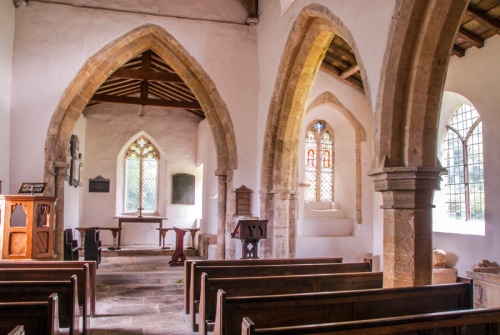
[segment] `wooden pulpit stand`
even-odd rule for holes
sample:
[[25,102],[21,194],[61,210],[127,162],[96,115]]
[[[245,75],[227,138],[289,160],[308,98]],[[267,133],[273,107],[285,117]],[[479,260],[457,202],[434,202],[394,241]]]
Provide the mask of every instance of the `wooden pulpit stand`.
[[186,259],[186,258],[183,251],[183,245],[184,237],[188,230],[183,229],[175,227],[173,227],[176,234],[176,244],[175,251],[172,257],[172,259],[169,263],[170,266],[183,266]]
[[231,237],[236,239],[240,239],[242,243],[242,259],[259,259],[258,255],[258,249],[259,239],[267,239],[267,226],[268,220],[240,220],[237,224],[235,229],[231,235]]

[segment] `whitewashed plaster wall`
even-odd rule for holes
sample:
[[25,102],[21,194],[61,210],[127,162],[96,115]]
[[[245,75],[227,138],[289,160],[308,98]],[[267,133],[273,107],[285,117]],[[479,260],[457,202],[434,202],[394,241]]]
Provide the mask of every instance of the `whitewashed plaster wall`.
[[[14,92],[12,99],[12,129],[24,129],[23,133],[14,132],[12,149],[22,152],[31,152],[30,157],[22,156],[13,157],[11,180],[15,185],[24,180],[41,180],[43,176],[44,144],[50,119],[65,89],[88,58],[106,45],[134,28],[147,23],[157,24],[171,34],[203,68],[214,82],[230,113],[234,128],[239,156],[239,168],[234,175],[235,185],[244,184],[255,189],[257,184],[255,173],[257,169],[255,131],[258,81],[255,28],[239,24],[223,23],[207,20],[203,21],[86,9],[46,3],[29,2],[27,7],[16,9],[17,26],[13,68],[13,86],[24,88]],[[212,3],[204,3],[209,8]]]
[[203,120],[199,125],[198,129],[197,164],[203,168],[203,196],[201,221],[200,226],[200,233],[211,234],[217,234],[218,210],[218,179],[214,172],[216,168],[216,158],[215,145],[213,139],[207,120]]
[[[196,165],[196,155],[199,119],[185,111],[179,110],[164,110],[160,108],[147,106],[142,117],[137,116],[138,106],[131,105],[103,104],[90,107],[87,116],[86,144],[84,158],[83,226],[117,227],[117,221],[113,216],[122,214],[124,176],[123,171],[123,158],[126,149],[131,142],[137,139],[138,135],[143,134],[157,147],[160,156],[158,210],[160,216],[165,216],[169,219],[164,222],[164,227],[179,227],[192,228],[201,216],[201,198],[197,197],[198,202],[193,205],[172,204],[172,175],[179,173],[187,173],[195,176],[195,194],[201,195],[204,171]],[[141,244],[157,244],[159,234],[154,224],[125,223],[122,228],[122,245]],[[90,193],[88,189],[88,180],[99,175],[110,180],[110,193]],[[112,244],[111,233],[101,235],[104,244]],[[174,234],[167,234],[167,242],[174,243]]]
[[[500,36],[495,36],[485,41],[485,46],[481,49],[471,48],[466,51],[466,56],[462,58],[452,57],[449,66],[445,87],[445,91],[457,93],[469,100],[477,110],[482,120],[485,190],[485,205],[486,209],[485,230],[485,236],[443,233],[434,232],[433,240],[434,247],[445,250],[447,254],[447,265],[458,269],[460,275],[465,275],[466,270],[470,270],[474,264],[483,259],[500,262],[500,246],[498,242],[500,238],[500,208],[498,204],[500,200],[500,179],[498,175],[500,164],[500,153],[498,149],[498,143],[500,143],[500,118],[499,114],[500,70],[498,54],[500,54]],[[440,130],[439,139],[442,140],[444,136],[444,122],[440,122]]]
[[[367,97],[358,90],[321,71],[320,70],[314,83],[309,100],[309,104],[319,95],[325,92],[331,92],[363,127],[366,133],[366,141],[361,143],[361,163],[362,207],[363,219],[362,224],[356,226],[353,236],[334,237],[330,236],[320,237],[298,237],[297,244],[297,250],[298,256],[339,256],[344,257],[345,261],[360,261],[365,253],[380,254],[381,250],[376,253],[373,249],[373,224],[372,217],[373,183],[368,174],[373,156],[373,145],[371,128],[372,124],[372,115]],[[305,127],[316,119],[323,119],[334,129],[335,137],[335,199],[346,211],[346,217],[350,219],[356,219],[356,201],[355,134],[352,126],[338,108],[332,104],[323,104],[309,111],[305,116],[302,128],[302,134],[305,134]],[[303,142],[299,160],[299,180],[302,180],[304,165]],[[303,193],[301,188],[299,210],[299,229],[303,222]]]
[[[283,8],[287,10],[282,14],[282,6],[280,1],[268,0],[263,0],[258,3],[261,9],[260,22],[257,26],[258,32],[258,50],[260,83],[258,101],[258,130],[257,137],[258,141],[257,150],[258,157],[262,157],[264,134],[266,127],[267,117],[280,63],[289,34],[298,15],[305,6],[314,3],[327,7],[343,24],[342,30],[344,34],[349,32],[353,39],[353,44],[358,62],[366,73],[366,84],[368,100],[373,113],[381,75],[380,71],[385,51],[384,47],[387,43],[387,39],[395,2],[394,0],[373,1],[355,0],[339,0],[334,2],[326,0],[296,0],[286,9],[289,3],[284,3]],[[257,171],[260,180],[261,170]]]
[[[10,140],[11,100],[12,64],[14,44],[15,26],[15,8],[12,1],[0,1],[0,95],[0,180],[2,183],[2,194],[15,194],[14,190],[10,188],[10,171],[9,167],[10,163]],[[20,184],[11,186],[19,188]]]

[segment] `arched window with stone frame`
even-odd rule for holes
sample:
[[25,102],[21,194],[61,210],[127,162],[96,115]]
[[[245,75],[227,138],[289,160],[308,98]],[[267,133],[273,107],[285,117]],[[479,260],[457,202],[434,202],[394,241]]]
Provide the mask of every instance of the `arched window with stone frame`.
[[318,120],[311,125],[306,131],[305,150],[305,172],[304,181],[309,186],[305,189],[304,198],[307,201],[318,201],[329,202],[333,201],[334,195],[334,146],[333,131],[323,120]]
[[125,153],[125,192],[124,207],[125,213],[146,213],[150,214],[157,213],[158,185],[158,177],[159,153],[156,147],[144,136],[140,136],[129,146]]
[[443,147],[443,166],[447,172],[443,179],[445,187],[445,200],[447,209],[447,213],[450,219],[458,221],[484,221],[485,204],[484,199],[483,147],[482,134],[482,123],[479,114],[475,108],[467,104],[462,104],[453,114],[446,128],[447,130]]

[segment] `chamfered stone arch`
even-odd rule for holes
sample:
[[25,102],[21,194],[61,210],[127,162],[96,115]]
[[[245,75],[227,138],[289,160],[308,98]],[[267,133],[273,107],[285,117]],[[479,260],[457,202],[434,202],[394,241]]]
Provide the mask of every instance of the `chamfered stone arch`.
[[[182,79],[189,87],[197,98],[204,112],[211,129],[215,144],[217,157],[217,175],[225,177],[225,185],[230,181],[226,177],[232,175],[231,171],[237,168],[237,154],[235,137],[232,122],[226,106],[216,88],[215,84],[201,66],[182,46],[177,40],[161,27],[153,24],[147,24],[136,28],[110,43],[88,59],[64,92],[54,112],[49,125],[45,147],[45,156],[44,179],[47,184],[46,194],[56,195],[59,199],[57,210],[56,237],[57,254],[62,256],[62,234],[64,222],[63,214],[64,177],[66,169],[66,156],[72,131],[79,117],[94,93],[113,72],[133,57],[149,49],[153,51],[167,63]],[[219,213],[219,217],[225,217],[227,213]]]
[[[296,197],[298,185],[297,175],[298,165],[298,152],[300,136],[300,129],[305,111],[305,104],[313,82],[325,53],[333,37],[338,34],[351,46],[360,66],[363,79],[367,78],[354,41],[349,31],[337,17],[326,7],[316,4],[312,4],[305,7],[299,14],[288,37],[277,73],[278,74],[271,100],[266,127],[263,152],[261,190],[261,217],[269,220],[268,233],[271,238],[261,241],[261,250],[265,257],[293,257],[295,253],[296,223],[297,214]],[[369,90],[368,84],[364,89]]]

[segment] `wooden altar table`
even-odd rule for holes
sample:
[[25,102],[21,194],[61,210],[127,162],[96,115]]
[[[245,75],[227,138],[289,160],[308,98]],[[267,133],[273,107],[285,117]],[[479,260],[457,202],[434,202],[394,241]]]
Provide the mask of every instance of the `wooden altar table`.
[[[119,232],[118,233],[118,242],[117,247],[121,247],[121,233],[122,223],[126,222],[141,223],[157,223],[159,226],[159,228],[162,228],[162,222],[167,219],[166,217],[152,216],[115,216],[114,219],[118,219],[118,228],[120,228]],[[161,246],[161,236],[159,236],[159,246]]]

